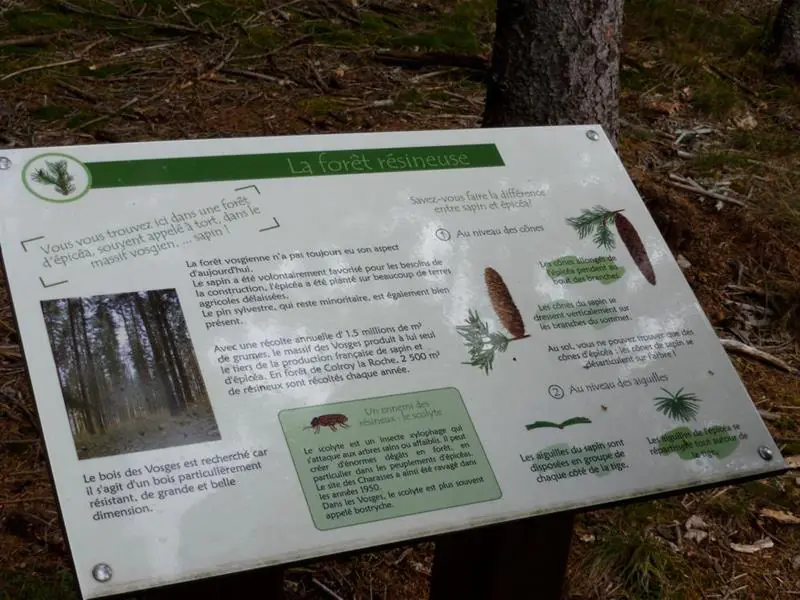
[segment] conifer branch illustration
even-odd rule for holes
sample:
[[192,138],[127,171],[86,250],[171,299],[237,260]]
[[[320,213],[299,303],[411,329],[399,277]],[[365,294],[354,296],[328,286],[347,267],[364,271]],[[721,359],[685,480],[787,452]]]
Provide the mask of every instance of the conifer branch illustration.
[[487,267],[484,272],[484,279],[491,304],[499,320],[510,336],[503,333],[490,331],[488,323],[482,320],[477,311],[469,310],[465,325],[457,326],[456,331],[464,338],[469,354],[470,360],[463,363],[480,368],[488,375],[493,366],[495,355],[499,352],[505,352],[510,342],[529,337],[525,331],[525,325],[521,314],[500,274],[491,267]]
[[31,178],[34,182],[46,185],[52,185],[58,193],[67,196],[75,191],[74,178],[69,172],[67,163],[64,159],[54,162],[46,161],[46,169],[42,168],[38,168],[32,173]]
[[526,425],[526,430],[530,430],[542,428],[552,428],[563,429],[566,427],[581,424],[589,424],[592,422],[589,418],[583,417],[573,417],[560,423],[545,421],[539,421]]
[[660,388],[668,395],[654,398],[656,410],[664,414],[675,421],[690,422],[695,420],[698,412],[698,403],[702,401],[693,393],[684,393],[682,388],[673,394],[664,388]]
[[577,233],[581,240],[591,235],[596,246],[607,251],[613,250],[616,246],[616,240],[611,225],[615,227],[617,233],[640,271],[648,282],[652,285],[656,285],[655,273],[643,242],[632,223],[622,214],[623,210],[612,211],[602,206],[598,205],[590,209],[582,209],[580,216],[568,218],[567,222]]

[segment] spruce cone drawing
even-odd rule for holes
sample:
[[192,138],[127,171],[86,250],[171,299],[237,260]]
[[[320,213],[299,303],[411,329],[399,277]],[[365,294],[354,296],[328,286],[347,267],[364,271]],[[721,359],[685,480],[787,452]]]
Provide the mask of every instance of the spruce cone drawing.
[[523,318],[502,278],[496,270],[488,267],[484,271],[484,279],[490,301],[498,318],[511,337],[500,331],[491,331],[487,322],[482,320],[478,312],[470,309],[465,323],[456,327],[456,331],[463,339],[469,355],[469,360],[464,363],[479,368],[487,374],[492,370],[496,354],[505,352],[510,342],[529,337],[526,333]]
[[517,339],[525,337],[525,325],[522,316],[515,303],[505,283],[499,273],[491,267],[487,267],[484,272],[484,278],[490,300],[497,317],[505,328],[511,335],[513,339]]
[[632,223],[622,214],[622,210],[611,211],[601,206],[596,206],[591,209],[583,209],[580,216],[566,219],[568,223],[576,230],[580,239],[591,235],[594,242],[598,247],[607,250],[615,249],[616,243],[610,225],[614,224],[620,238],[640,271],[648,282],[652,285],[656,285],[656,275],[644,244]]
[[656,280],[655,273],[645,247],[638,233],[630,221],[621,213],[617,213],[613,220],[620,238],[625,245],[638,268],[648,282],[652,285],[656,285]]

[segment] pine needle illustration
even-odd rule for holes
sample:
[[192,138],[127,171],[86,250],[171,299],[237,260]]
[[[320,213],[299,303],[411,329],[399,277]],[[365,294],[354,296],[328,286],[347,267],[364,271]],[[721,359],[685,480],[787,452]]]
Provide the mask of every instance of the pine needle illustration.
[[640,271],[648,282],[652,285],[656,285],[655,273],[645,247],[638,233],[632,223],[622,214],[623,210],[611,211],[599,205],[589,209],[584,209],[578,217],[567,218],[567,222],[576,230],[581,240],[591,235],[594,243],[600,248],[609,251],[616,247],[616,240],[610,225],[614,225],[620,238]]
[[484,272],[484,278],[490,300],[499,320],[514,339],[525,337],[525,325],[520,312],[517,307],[505,283],[499,273],[491,267],[487,267]]
[[566,427],[578,424],[590,424],[591,420],[585,417],[573,417],[560,423],[545,421],[537,421],[531,424],[526,425],[526,430],[530,430],[542,428],[552,428],[563,429]]
[[42,168],[38,168],[32,173],[31,178],[34,182],[46,185],[52,185],[58,193],[67,196],[75,191],[75,186],[73,183],[74,177],[69,174],[67,163],[64,159],[54,162],[46,161],[46,169]]
[[505,352],[511,339],[499,332],[490,332],[488,324],[482,320],[476,311],[469,310],[465,325],[457,326],[456,331],[464,338],[469,354],[470,360],[463,363],[478,367],[488,375],[493,366],[494,358],[497,352]]
[[682,387],[674,394],[663,388],[661,388],[668,396],[658,397],[654,399],[656,409],[675,421],[689,422],[695,420],[698,412],[698,404],[701,400],[693,393],[684,393]]
[[615,213],[599,205],[589,209],[583,209],[580,216],[576,217],[568,218],[567,221],[576,231],[580,239],[583,239],[590,235],[593,235],[593,241],[599,247],[609,251],[614,249],[616,245],[613,233],[609,227],[614,222]]

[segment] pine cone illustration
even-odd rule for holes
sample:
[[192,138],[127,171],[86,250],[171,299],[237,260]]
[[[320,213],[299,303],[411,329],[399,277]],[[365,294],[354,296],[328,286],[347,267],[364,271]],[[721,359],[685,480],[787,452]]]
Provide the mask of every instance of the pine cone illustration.
[[644,245],[637,231],[630,221],[622,213],[617,213],[614,218],[614,222],[619,236],[622,241],[625,245],[635,263],[647,281],[652,285],[656,285],[656,280],[655,273]]
[[525,337],[525,325],[522,316],[515,303],[505,283],[499,273],[491,267],[486,267],[484,274],[485,282],[490,300],[494,310],[497,315],[499,320],[514,339]]

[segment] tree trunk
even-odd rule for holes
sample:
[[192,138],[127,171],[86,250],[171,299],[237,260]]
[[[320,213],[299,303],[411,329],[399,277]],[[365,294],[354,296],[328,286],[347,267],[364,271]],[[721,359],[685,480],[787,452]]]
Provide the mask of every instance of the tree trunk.
[[188,381],[185,370],[177,348],[175,344],[174,334],[169,323],[167,312],[167,305],[168,299],[163,297],[158,292],[150,291],[148,294],[151,307],[161,334],[163,343],[169,359],[171,363],[170,370],[176,383],[176,387],[179,391],[184,409],[187,408],[190,401],[188,385]]
[[87,428],[87,432],[91,435],[97,433],[97,427],[95,424],[95,415],[90,401],[86,383],[84,379],[86,375],[82,364],[78,340],[80,335],[79,330],[78,302],[81,300],[75,299],[67,299],[68,318],[70,327],[70,338],[76,366],[76,377],[78,382],[80,401],[86,420]]
[[161,341],[157,325],[148,313],[145,301],[138,293],[133,293],[134,308],[145,329],[148,342],[153,354],[152,358],[154,367],[165,394],[165,401],[171,415],[175,416],[182,412],[182,408],[175,383],[171,377],[168,368],[169,358]]
[[488,82],[483,127],[496,127],[541,125],[600,124],[615,146],[619,127],[619,63],[623,0],[498,0],[495,36],[490,77]]
[[800,73],[800,0],[782,0],[773,28],[772,36],[773,47],[777,56],[776,64],[780,68]]

